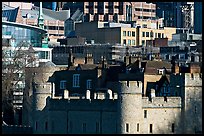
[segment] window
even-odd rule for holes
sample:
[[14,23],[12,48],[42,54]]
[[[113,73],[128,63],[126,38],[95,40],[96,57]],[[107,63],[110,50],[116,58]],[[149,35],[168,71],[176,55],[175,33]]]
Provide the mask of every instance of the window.
[[147,24],[143,24],[143,28],[147,28]]
[[157,33],[155,33],[155,38],[157,38]]
[[144,110],[144,118],[147,118],[147,110]]
[[131,31],[128,31],[128,36],[131,36]]
[[48,122],[46,120],[45,125],[45,129],[47,132],[48,128]]
[[158,33],[158,38],[161,38],[161,33]]
[[128,134],[129,130],[129,125],[130,124],[126,123],[126,131]]
[[139,123],[137,123],[137,132],[139,132]]
[[151,30],[150,35],[150,37],[153,37],[154,34]]
[[123,44],[126,44],[126,39],[124,39],[123,42]]
[[35,130],[37,130],[38,126],[37,121],[35,123]]
[[146,37],[149,37],[149,32],[146,32]]
[[60,89],[66,89],[66,80],[61,80],[60,83]]
[[146,45],[145,44],[145,40],[142,40],[142,46]]
[[145,32],[142,32],[142,37],[145,37]]
[[135,32],[133,30],[132,35],[134,38],[135,36]]
[[87,89],[92,89],[92,80],[90,79],[88,79],[86,85],[87,85]]
[[150,125],[150,133],[152,133],[152,129],[153,125],[151,123]]
[[126,36],[126,31],[123,31],[123,36]]
[[86,131],[86,123],[83,123],[82,127],[83,131],[84,134]]
[[173,122],[172,125],[172,131],[174,134],[174,127],[175,127]]
[[80,87],[80,83],[79,85],[80,81],[79,83],[80,79],[79,81],[80,74],[74,74],[73,77],[73,87]]
[[162,33],[162,38],[164,38],[164,33]]
[[131,40],[128,40],[128,45],[131,45]]
[[132,45],[135,45],[135,40],[132,40]]

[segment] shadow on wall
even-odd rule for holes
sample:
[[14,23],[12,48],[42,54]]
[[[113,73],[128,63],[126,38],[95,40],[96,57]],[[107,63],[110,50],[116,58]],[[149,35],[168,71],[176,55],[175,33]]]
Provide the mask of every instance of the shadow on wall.
[[[202,92],[201,90],[196,92],[196,89],[194,89],[194,94],[193,96],[189,96],[184,102],[184,99],[182,99],[182,107],[180,115],[178,115],[175,119],[174,121],[173,119],[171,123],[169,120],[168,127],[168,129],[165,124],[164,126],[166,127],[162,128],[156,128],[158,129],[158,133],[163,134],[167,134],[165,133],[169,132],[172,134],[201,134],[202,132]],[[173,125],[172,122],[175,122]],[[188,96],[188,95],[189,94],[185,95]]]

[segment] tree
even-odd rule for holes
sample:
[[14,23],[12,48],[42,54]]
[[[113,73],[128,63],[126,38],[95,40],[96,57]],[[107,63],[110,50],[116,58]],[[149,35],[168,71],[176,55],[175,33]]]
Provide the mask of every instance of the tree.
[[[13,113],[14,115],[15,106],[14,108],[13,101],[14,97],[13,96],[13,92],[16,91],[23,91],[24,87],[20,88],[20,82],[24,83],[24,80],[25,68],[29,66],[35,66],[37,59],[35,55],[35,52],[32,46],[29,42],[25,41],[22,41],[15,46],[15,47],[10,44],[4,40],[2,40],[2,110],[4,114],[5,117],[8,115],[5,115],[7,112],[11,117]],[[6,122],[6,123],[11,124],[15,123],[13,122],[15,121]]]

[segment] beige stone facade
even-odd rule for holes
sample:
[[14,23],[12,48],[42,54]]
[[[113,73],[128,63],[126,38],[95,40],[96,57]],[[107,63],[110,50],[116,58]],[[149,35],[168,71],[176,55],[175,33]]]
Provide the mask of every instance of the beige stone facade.
[[[83,23],[77,23],[76,26],[76,35],[79,36],[84,37],[88,40],[94,40],[96,44],[97,43],[101,43],[120,44],[124,45],[122,44],[133,46],[137,46],[141,45],[146,46],[146,41],[148,40],[152,40],[155,38],[168,38],[169,42],[172,38],[172,34],[176,33],[176,28],[168,28],[164,27],[163,29],[155,28],[157,27],[139,28],[135,28],[130,26],[130,24],[124,24],[124,26],[117,24],[116,23],[112,25],[117,25],[119,26],[110,27],[106,27],[104,24],[108,22],[85,22]],[[138,25],[142,25],[141,21]],[[144,25],[144,20],[143,23]]]

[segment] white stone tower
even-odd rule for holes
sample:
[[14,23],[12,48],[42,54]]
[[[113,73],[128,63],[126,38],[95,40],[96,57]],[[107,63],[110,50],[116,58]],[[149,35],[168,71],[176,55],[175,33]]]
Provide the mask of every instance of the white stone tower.
[[140,125],[142,121],[142,83],[141,81],[120,81],[120,85],[121,85],[119,92],[118,103],[118,124],[117,129],[119,134],[134,134],[138,133],[136,127],[139,123]]

